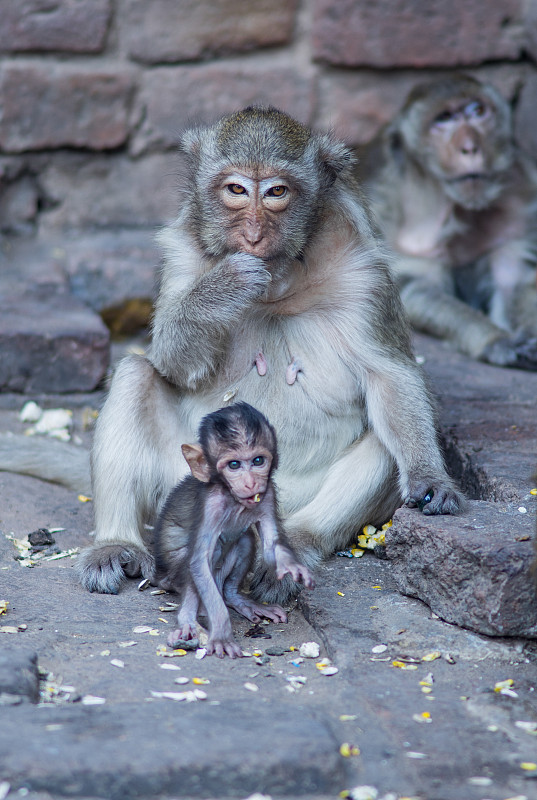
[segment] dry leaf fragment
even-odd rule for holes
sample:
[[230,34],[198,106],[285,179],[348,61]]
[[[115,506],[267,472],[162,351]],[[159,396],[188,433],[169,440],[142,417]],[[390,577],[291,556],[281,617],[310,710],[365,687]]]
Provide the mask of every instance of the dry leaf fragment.
[[122,648],[126,648],[131,647],[137,645],[137,641],[131,640],[129,641],[120,642],[119,641],[118,646]]
[[422,661],[428,662],[433,661],[441,657],[441,655],[440,651],[432,651],[422,657]]
[[151,626],[145,626],[141,625],[143,626],[137,626],[133,629],[133,633],[137,634],[150,632],[152,630]]
[[[189,682],[189,678],[188,678],[184,676],[180,676],[174,680],[174,683],[181,685],[187,684]],[[174,666],[172,665],[162,665],[165,666]]]
[[416,664],[408,663],[398,660],[394,660],[396,661],[392,661],[392,666],[399,668],[403,670],[417,670],[417,667],[418,668]]
[[0,615],[5,614],[6,614],[8,609],[9,601],[3,600],[4,601],[0,601]]
[[331,676],[337,674],[339,671],[337,667],[333,666],[329,666],[322,668],[319,670],[322,675],[327,676]]
[[211,683],[209,679],[201,678],[194,677],[192,680],[193,683],[197,685],[203,685]]
[[125,665],[123,661],[119,659],[111,659],[110,664],[118,668],[124,668]]
[[349,790],[343,790],[339,796],[345,800],[377,800],[378,792],[375,787],[367,786],[357,786]]
[[83,503],[91,502],[92,498],[87,496],[83,494],[79,494],[78,496],[78,500]]
[[520,765],[521,769],[526,770],[524,771],[532,772],[537,771],[537,764],[533,762],[521,762]]
[[106,703],[106,699],[101,697],[90,695],[83,696],[81,701],[83,705],[97,705]]
[[255,684],[250,682],[246,682],[245,684],[244,682],[244,688],[248,690],[248,691],[255,692],[259,691],[259,687]]
[[15,634],[19,632],[18,627],[16,626],[0,626],[0,632],[8,634]]
[[537,722],[531,721],[516,721],[515,726],[524,731],[528,733],[533,735],[537,735]]

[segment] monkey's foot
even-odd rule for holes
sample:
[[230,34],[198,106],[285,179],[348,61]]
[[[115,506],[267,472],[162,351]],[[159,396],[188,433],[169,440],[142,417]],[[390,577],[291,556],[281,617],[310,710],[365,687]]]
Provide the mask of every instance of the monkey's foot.
[[463,496],[453,488],[439,485],[430,485],[426,481],[418,482],[411,489],[405,503],[408,507],[418,507],[426,515],[430,515],[451,514],[455,515],[461,513],[465,507],[465,500]]
[[292,598],[298,595],[302,587],[297,583],[287,574],[280,580],[276,577],[275,571],[261,568],[255,571],[254,575],[250,584],[250,596],[257,601],[281,605],[287,604]]
[[239,644],[232,638],[223,639],[225,638],[209,639],[206,646],[207,655],[215,655],[219,658],[223,658],[226,654],[231,658],[241,658],[243,654]]
[[225,601],[228,606],[236,611],[250,621],[255,623],[260,622],[264,617],[274,622],[287,622],[287,615],[284,609],[278,605],[266,605],[256,602],[238,592],[235,596],[225,596]]
[[122,583],[126,577],[134,577],[141,576],[152,579],[154,570],[154,561],[151,554],[135,545],[123,543],[100,545],[96,544],[82,551],[75,562],[75,569],[81,583],[88,591],[113,594],[117,594]]

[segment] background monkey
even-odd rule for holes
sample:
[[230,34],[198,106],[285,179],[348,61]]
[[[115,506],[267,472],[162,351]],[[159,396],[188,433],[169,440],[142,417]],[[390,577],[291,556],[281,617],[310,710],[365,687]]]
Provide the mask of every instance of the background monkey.
[[537,173],[534,164],[513,144],[510,107],[494,88],[466,76],[456,76],[418,86],[411,92],[402,110],[381,135],[385,164],[372,183],[372,200],[378,223],[396,255],[394,264],[405,308],[413,325],[418,329],[453,342],[463,354],[501,366],[537,369],[537,294],[535,267],[537,256]]
[[169,495],[155,529],[155,579],[165,588],[172,588],[181,593],[182,601],[178,616],[179,627],[167,638],[170,646],[196,635],[196,619],[201,602],[209,622],[208,655],[242,657],[241,649],[233,637],[227,605],[255,623],[266,617],[276,622],[287,622],[286,612],[280,606],[260,605],[241,592],[244,581],[253,564],[256,547],[256,537],[251,525],[256,524],[262,546],[262,559],[276,574],[277,580],[288,574],[311,589],[314,582],[309,570],[298,563],[289,545],[278,516],[276,494],[271,475],[277,464],[276,435],[265,417],[245,402],[231,405],[204,417],[200,425],[198,445],[182,445],[182,452],[192,471]]
[[[382,525],[402,502],[415,506],[428,494],[424,514],[456,513],[464,502],[447,474],[437,442],[431,400],[411,350],[409,329],[384,253],[371,226],[369,214],[353,180],[351,151],[329,135],[318,135],[274,108],[249,108],[222,118],[212,126],[189,129],[180,142],[189,167],[182,189],[183,206],[178,219],[159,234],[164,260],[149,357],[127,356],[118,366],[96,427],[92,457],[93,491],[96,533],[94,545],[79,555],[76,569],[88,590],[116,593],[125,574],[153,575],[153,559],[143,540],[145,522],[154,517],[170,491],[186,473],[187,466],[175,442],[193,441],[201,418],[231,400],[245,400],[269,417],[279,436],[278,494],[287,534],[300,562],[311,568],[322,558],[347,545],[364,524]],[[281,581],[259,569],[253,582],[256,599],[280,603],[295,587],[288,575]]]

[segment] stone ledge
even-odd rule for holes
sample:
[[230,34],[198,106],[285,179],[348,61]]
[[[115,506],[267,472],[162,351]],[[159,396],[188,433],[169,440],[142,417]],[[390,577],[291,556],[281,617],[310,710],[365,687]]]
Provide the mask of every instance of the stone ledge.
[[[395,513],[393,523],[386,536],[386,552],[392,567],[392,575],[400,592],[421,599],[444,620],[487,635],[537,637],[537,597],[529,569],[534,556],[532,540],[535,532],[535,513],[520,513],[516,506],[508,506],[482,501],[470,501],[467,513],[459,517],[427,517],[413,509],[401,508]],[[535,502],[526,503],[528,510],[534,512]]]

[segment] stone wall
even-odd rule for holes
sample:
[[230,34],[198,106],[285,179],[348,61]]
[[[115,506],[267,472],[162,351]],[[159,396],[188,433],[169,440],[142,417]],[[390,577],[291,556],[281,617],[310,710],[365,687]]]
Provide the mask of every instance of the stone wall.
[[0,232],[64,235],[66,231],[152,228],[173,217],[180,189],[175,148],[179,131],[188,123],[208,120],[252,102],[272,103],[290,112],[300,120],[320,128],[331,127],[354,146],[366,144],[399,107],[412,84],[448,70],[463,68],[496,84],[515,109],[517,136],[524,147],[537,156],[537,3],[523,0],[286,0],[42,0],[2,0],[0,24]]

